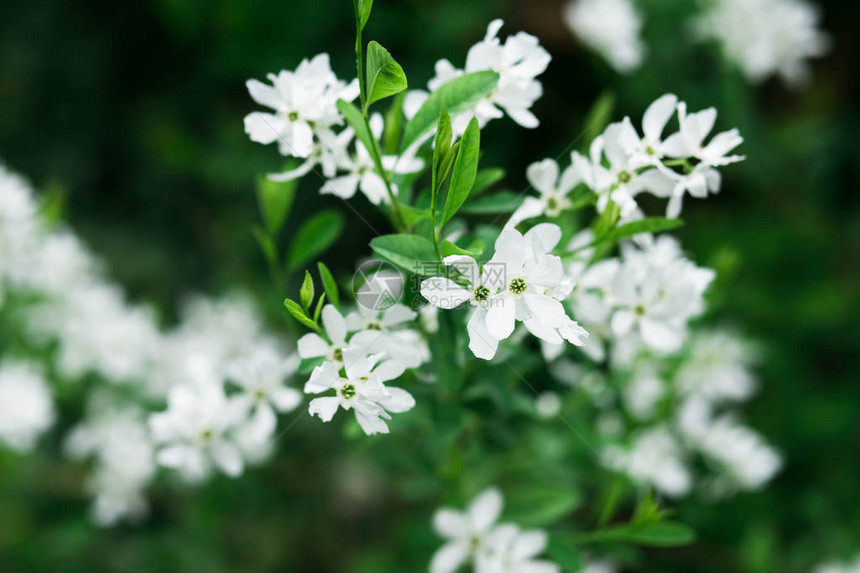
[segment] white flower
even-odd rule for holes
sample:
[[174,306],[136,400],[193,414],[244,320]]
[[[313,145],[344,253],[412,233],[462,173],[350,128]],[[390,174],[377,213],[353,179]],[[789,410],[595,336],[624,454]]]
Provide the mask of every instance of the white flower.
[[[347,171],[347,175],[338,176],[327,180],[320,190],[321,194],[333,194],[344,199],[348,199],[353,197],[357,189],[361,190],[372,204],[377,205],[388,202],[387,188],[384,179],[377,172],[370,153],[361,141],[356,141],[356,155],[353,159],[346,154],[339,157],[338,168]],[[385,156],[381,158],[383,167],[387,172],[402,173],[410,173],[423,169],[423,161],[407,154],[403,157]],[[375,113],[370,120],[372,134],[378,139],[382,133],[383,127],[383,121],[381,115]],[[392,192],[397,194],[397,186],[392,183]]]
[[179,470],[188,481],[201,481],[210,475],[213,465],[233,478],[243,473],[244,463],[240,449],[230,435],[247,417],[247,408],[239,401],[232,401],[227,398],[221,385],[214,382],[201,382],[193,385],[175,386],[169,390],[167,400],[168,406],[165,412],[152,415],[149,422],[153,438],[158,448],[156,461],[163,466]]
[[40,371],[33,364],[12,360],[7,360],[0,365],[0,444],[18,452],[25,453],[33,449],[39,436],[51,427],[54,422],[55,414],[50,390]]
[[[476,117],[482,127],[492,119],[497,119],[506,114],[518,124],[527,128],[537,127],[539,122],[530,109],[543,92],[541,83],[535,78],[546,70],[551,57],[534,36],[521,32],[509,37],[502,43],[497,36],[504,23],[499,18],[489,24],[485,38],[470,48],[466,59],[465,70],[459,70],[446,60],[440,60],[436,65],[436,76],[427,85],[432,92],[448,81],[466,73],[489,70],[497,72],[500,77],[498,83],[491,93],[477,104],[471,111],[452,118],[455,132],[463,133],[471,117]],[[411,92],[404,107],[408,115],[414,114],[428,95],[422,92]]]
[[733,129],[719,133],[711,138],[708,144],[703,143],[713,129],[718,112],[712,107],[696,113],[687,114],[686,106],[683,102],[678,105],[680,131],[666,139],[663,146],[663,151],[668,157],[681,158],[692,158],[698,161],[691,172],[687,174],[676,183],[667,211],[667,216],[676,217],[680,213],[683,196],[685,191],[698,198],[705,198],[709,192],[715,193],[719,191],[722,178],[716,168],[744,160],[744,156],[726,155],[743,142],[738,130]]
[[142,411],[132,407],[118,407],[110,402],[104,394],[96,393],[91,396],[86,420],[72,430],[65,441],[66,452],[74,459],[95,458],[94,470],[88,481],[88,488],[94,496],[92,511],[94,521],[100,526],[111,526],[122,520],[136,521],[145,516],[148,506],[143,492],[154,476],[156,467],[153,447]]
[[782,458],[773,448],[769,446],[759,434],[751,429],[738,423],[729,415],[724,415],[709,424],[707,429],[699,438],[696,445],[704,455],[721,466],[725,470],[728,489],[734,486],[746,490],[756,490],[772,479],[782,466]]
[[476,307],[469,320],[467,327],[470,338],[470,348],[477,357],[489,360],[495,355],[499,341],[507,338],[513,333],[516,322],[521,321],[532,334],[547,342],[558,344],[565,340],[579,346],[588,333],[568,317],[559,299],[568,295],[572,286],[564,275],[560,258],[549,254],[561,238],[559,226],[541,223],[523,235],[515,229],[503,230],[495,244],[495,254],[479,273],[477,262],[470,257],[460,256],[447,257],[444,262],[457,269],[466,287],[445,276],[423,280],[421,287],[422,296],[439,308],[450,309],[467,302]]
[[636,364],[632,377],[622,394],[626,408],[633,418],[641,421],[653,419],[658,404],[665,394],[665,382],[653,361],[643,359]]
[[559,415],[562,405],[561,397],[556,392],[547,391],[538,395],[535,401],[536,411],[541,418],[550,419]]
[[850,562],[838,562],[834,561],[821,564],[814,571],[814,573],[860,573],[860,555]]
[[557,162],[552,159],[546,159],[532,164],[527,168],[526,175],[530,185],[540,192],[540,198],[527,197],[522,204],[512,215],[504,228],[511,228],[525,220],[543,215],[550,217],[556,217],[572,206],[568,196],[579,183],[587,182],[591,174],[591,167],[587,159],[575,152],[572,155],[572,164],[561,173]]
[[251,414],[247,423],[237,430],[237,436],[243,437],[240,441],[252,449],[263,448],[273,433],[277,424],[276,412],[285,413],[294,410],[301,402],[302,396],[299,391],[286,385],[286,380],[297,372],[299,364],[298,358],[294,356],[283,358],[277,349],[271,346],[261,346],[252,353],[233,363],[230,367],[228,375],[230,380],[241,389],[242,393],[232,399],[240,402]]
[[[599,195],[597,205],[600,212],[605,209],[610,199],[619,206],[622,218],[630,217],[638,208],[635,198],[637,194],[647,191],[658,197],[670,197],[675,183],[666,173],[657,169],[639,170],[640,165],[636,157],[629,151],[631,139],[636,137],[635,132],[630,123],[626,121],[609,125],[605,132],[593,142],[590,150],[594,190]],[[602,164],[604,155],[609,166]]]
[[308,333],[298,340],[298,356],[303,359],[318,358],[322,356],[325,360],[343,364],[343,351],[348,345],[346,340],[348,334],[346,321],[340,312],[332,305],[324,305],[321,314],[321,321],[328,341],[317,333]]
[[433,556],[430,567],[430,573],[454,573],[463,565],[475,557],[477,553],[483,549],[490,533],[501,513],[503,501],[501,493],[494,487],[483,492],[471,502],[467,510],[463,512],[448,508],[441,508],[434,514],[433,527],[437,534],[446,539],[446,543]]
[[639,68],[643,59],[646,49],[641,38],[642,18],[630,0],[572,0],[566,4],[563,13],[564,21],[583,43],[601,55],[620,73],[629,73]]
[[381,360],[379,355],[369,355],[366,350],[358,347],[350,347],[343,350],[343,367],[334,362],[326,362],[315,368],[304,389],[306,393],[318,394],[333,390],[336,395],[317,398],[310,402],[309,413],[317,416],[325,422],[329,422],[339,408],[354,410],[356,419],[366,434],[388,433],[389,429],[385,421],[391,419],[390,413],[403,413],[413,408],[415,404],[414,398],[405,390],[394,387],[387,387],[384,383],[399,377],[404,371],[403,365],[394,360]]
[[604,462],[610,467],[624,472],[636,481],[652,485],[660,492],[671,497],[685,496],[690,491],[692,484],[692,476],[687,466],[683,449],[669,429],[663,426],[658,426],[636,434],[631,447],[627,450],[615,446],[608,448],[604,455]]
[[802,0],[719,0],[709,3],[709,7],[698,19],[694,26],[701,38],[718,40],[727,57],[739,66],[746,77],[753,82],[760,83],[773,75],[780,75],[790,86],[800,86],[808,80],[809,72],[808,59],[826,54],[831,46],[830,37],[819,29],[820,17],[819,8],[813,4]]
[[698,332],[691,340],[689,354],[676,375],[676,383],[679,391],[686,395],[701,397],[712,403],[727,401],[742,401],[748,399],[756,388],[756,382],[754,376],[750,370],[751,364],[755,358],[755,349],[738,334],[730,331]]
[[545,550],[548,543],[548,537],[546,533],[538,530],[522,531],[518,526],[511,524],[504,524],[497,527],[487,538],[484,548],[477,555],[475,571],[479,573],[560,573],[560,568],[555,564],[545,560],[534,559]]
[[589,559],[584,561],[583,566],[580,573],[617,573],[620,571],[620,567],[614,562],[607,560],[595,560]]
[[18,274],[31,268],[33,253],[41,237],[37,214],[37,206],[28,183],[22,178],[8,170],[0,163],[0,306],[2,306],[4,286],[7,282],[14,281]]
[[347,329],[356,332],[351,339],[352,344],[365,348],[367,352],[373,354],[382,353],[401,363],[406,368],[415,368],[430,359],[429,350],[426,343],[419,332],[407,325],[417,318],[418,312],[398,303],[379,311],[371,309],[359,304],[356,310],[346,316]]
[[275,113],[254,112],[245,117],[245,130],[253,141],[268,144],[278,141],[280,153],[286,156],[306,158],[314,151],[315,132],[343,122],[335,104],[339,98],[350,102],[358,96],[359,90],[357,79],[349,84],[338,80],[331,70],[328,54],[319,54],[310,61],[304,60],[294,72],[284,70],[277,75],[269,74],[268,79],[273,85],[267,85],[255,80],[248,80],[247,87],[252,98],[261,105],[273,109]]
[[667,155],[667,146],[663,136],[669,122],[675,115],[678,105],[678,98],[673,94],[666,94],[651,103],[644,113],[642,123],[643,136],[640,137],[629,118],[625,118],[623,128],[621,132],[622,139],[621,143],[627,153],[632,155],[632,163],[637,166],[661,166],[660,160]]
[[698,267],[684,258],[676,241],[667,235],[661,235],[653,245],[645,249],[639,249],[630,244],[622,245],[623,261],[614,278],[610,297],[614,310],[610,324],[613,335],[620,338],[634,332],[646,346],[663,353],[672,352],[680,348],[686,335],[686,323],[703,311],[703,293],[714,278],[713,270]]

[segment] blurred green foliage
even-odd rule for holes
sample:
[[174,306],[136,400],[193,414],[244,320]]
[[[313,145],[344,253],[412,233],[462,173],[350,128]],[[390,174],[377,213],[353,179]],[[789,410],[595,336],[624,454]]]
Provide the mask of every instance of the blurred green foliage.
[[[460,64],[491,18],[505,17],[508,31],[523,29],[537,35],[555,58],[543,79],[545,94],[534,110],[543,123],[536,131],[523,130],[509,121],[494,122],[482,135],[482,167],[505,167],[511,189],[525,188],[525,165],[576,144],[588,111],[601,92],[615,93],[618,113],[638,117],[653,98],[673,91],[695,108],[713,105],[720,111],[718,127],[740,127],[748,162],[727,169],[722,195],[703,201],[688,200],[680,239],[696,260],[720,271],[713,314],[738,325],[767,349],[760,370],[762,391],[747,409],[749,419],[786,457],[786,467],[768,489],[708,506],[692,500],[678,505],[676,518],[696,528],[700,542],[684,549],[648,551],[644,571],[805,572],[825,556],[847,557],[860,548],[860,193],[858,5],[837,1],[821,2],[836,47],[830,56],[814,64],[814,81],[797,94],[775,82],[752,88],[708,46],[691,47],[678,20],[694,8],[687,0],[642,0],[650,54],[642,71],[623,78],[574,43],[560,21],[560,0],[379,0],[365,34],[386,46],[404,68],[412,87],[423,87],[438,57]],[[188,291],[218,292],[239,284],[267,300],[273,324],[282,324],[284,292],[275,292],[251,227],[262,222],[256,206],[256,177],[282,167],[273,150],[248,141],[241,120],[254,107],[243,84],[325,50],[340,77],[353,77],[353,14],[348,1],[137,0],[113,3],[78,0],[4,1],[0,29],[0,158],[51,193],[76,231],[110,263],[110,272],[138,300],[155,301],[169,317],[177,300]],[[553,487],[581,483],[590,463],[558,436],[557,422],[511,425],[524,407],[504,389],[521,383],[502,365],[489,365],[485,376],[495,384],[471,388],[470,412],[464,414],[419,385],[415,391],[421,411],[398,428],[415,457],[392,457],[383,438],[358,437],[352,426],[312,424],[304,413],[280,440],[275,461],[234,481],[221,477],[199,490],[172,484],[154,491],[154,514],[143,526],[101,531],[89,524],[81,492],[82,468],[61,463],[55,450],[26,458],[0,453],[0,571],[280,571],[337,572],[422,571],[437,542],[428,520],[437,502],[461,503],[488,479],[503,473],[515,508],[518,482]],[[348,222],[338,247],[322,256],[337,278],[349,277],[354,260],[367,255],[373,232],[335,198],[317,195],[317,180],[303,180],[281,239],[286,246],[301,222],[323,209],[340,210]],[[388,230],[386,221],[361,199],[352,204],[375,228]],[[581,494],[591,508],[602,489],[585,486]],[[493,441],[481,443],[469,428],[485,426]],[[302,274],[291,273],[289,293],[297,294]],[[444,490],[445,480],[465,491]],[[431,459],[442,459],[438,467],[423,467]]]

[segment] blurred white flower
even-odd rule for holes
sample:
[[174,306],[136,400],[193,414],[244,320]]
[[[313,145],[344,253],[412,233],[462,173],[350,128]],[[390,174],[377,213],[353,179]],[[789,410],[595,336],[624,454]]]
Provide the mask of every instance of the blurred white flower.
[[156,467],[153,447],[145,420],[143,411],[135,407],[121,407],[114,405],[106,395],[94,392],[90,399],[86,419],[71,430],[65,441],[65,448],[68,455],[75,459],[94,458],[94,468],[87,485],[94,498],[92,513],[95,523],[104,526],[113,525],[123,520],[136,522],[146,515],[148,508],[143,492],[154,476]]
[[841,562],[833,561],[821,564],[814,571],[814,573],[860,573],[860,555],[850,562]]
[[41,372],[34,364],[8,359],[0,364],[0,444],[17,452],[26,453],[33,449],[39,436],[49,429],[54,423],[55,415],[51,392]]
[[511,524],[502,524],[494,529],[486,539],[483,549],[477,553],[475,572],[480,573],[560,573],[560,567],[552,562],[536,558],[547,549],[548,537],[545,531],[536,530],[522,531],[518,526]]
[[436,511],[433,518],[433,527],[437,534],[446,539],[446,543],[434,554],[430,567],[430,573],[453,573],[476,556],[483,549],[494,526],[501,514],[503,501],[500,491],[492,488],[483,492],[471,502],[467,509],[463,512],[448,508],[442,508]]
[[704,310],[703,294],[716,275],[712,270],[698,267],[684,257],[676,240],[667,235],[661,235],[651,247],[640,249],[629,243],[622,246],[622,262],[612,282],[610,298],[615,309],[610,322],[613,335],[620,338],[632,333],[648,347],[663,353],[674,352],[680,348],[685,338],[687,322]]
[[687,465],[683,448],[667,427],[657,426],[636,434],[630,447],[609,446],[604,453],[604,463],[610,467],[625,473],[638,482],[650,485],[662,493],[670,497],[678,497],[686,495],[692,487],[692,475]]
[[198,482],[208,477],[214,466],[231,477],[236,477],[242,473],[244,466],[241,450],[234,440],[232,433],[248,418],[247,405],[240,401],[228,399],[219,383],[202,381],[195,384],[175,386],[170,389],[167,398],[167,411],[150,416],[149,423],[153,439],[158,449],[156,458],[159,465],[178,470],[187,481]]
[[565,5],[563,15],[565,23],[584,44],[604,57],[613,68],[620,73],[626,74],[640,68],[646,49],[641,37],[641,32],[643,25],[642,18],[630,0],[572,0]]
[[302,395],[300,391],[286,385],[288,379],[298,372],[299,361],[297,356],[283,357],[277,348],[270,346],[260,346],[251,353],[233,362],[229,368],[228,377],[242,392],[231,399],[237,401],[250,413],[248,419],[236,429],[236,439],[246,454],[253,456],[255,452],[268,449],[268,443],[277,425],[276,412],[285,413],[295,410],[302,401]]
[[808,59],[825,55],[831,47],[831,38],[820,29],[820,12],[817,6],[803,0],[716,0],[708,3],[707,8],[695,23],[695,29],[700,37],[717,41],[728,59],[734,62],[751,82],[759,83],[776,74],[791,86],[802,86],[810,76]]
[[751,396],[756,386],[755,378],[751,370],[751,366],[756,357],[756,349],[736,332],[722,330],[698,332],[692,337],[689,346],[689,353],[676,375],[676,382],[679,392],[685,395],[701,397],[712,403],[728,401],[743,401]]
[[338,99],[353,101],[360,93],[357,79],[348,84],[337,79],[331,69],[328,54],[319,54],[309,61],[304,59],[294,72],[284,70],[276,75],[270,73],[267,77],[272,86],[255,80],[249,80],[246,85],[251,96],[258,104],[272,109],[276,113],[253,112],[245,117],[245,130],[253,141],[267,145],[277,141],[281,155],[306,158],[313,153],[316,133],[331,126],[341,124],[343,120],[338,111],[336,105]]
[[536,397],[535,404],[537,413],[541,418],[550,419],[559,415],[561,411],[562,403],[560,396],[556,392],[546,391],[548,392],[543,392]]

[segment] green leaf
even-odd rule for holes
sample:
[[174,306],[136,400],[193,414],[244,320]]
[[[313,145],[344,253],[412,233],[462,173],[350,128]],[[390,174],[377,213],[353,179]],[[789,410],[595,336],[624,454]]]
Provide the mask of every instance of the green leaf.
[[311,305],[314,299],[315,291],[313,280],[309,271],[305,271],[305,276],[300,291],[300,298],[302,306],[306,312],[309,311]]
[[620,207],[610,198],[603,212],[594,224],[594,228],[595,236],[599,237],[609,232],[614,227],[620,216]]
[[277,249],[270,235],[262,228],[258,226],[254,226],[251,230],[253,235],[259,246],[268,264],[277,266]]
[[367,150],[372,150],[375,144],[375,139],[361,111],[353,104],[339,98],[336,105],[338,110],[345,119],[349,126],[353,128],[357,138],[362,142]]
[[365,28],[371,14],[373,2],[373,0],[354,0],[356,8],[356,13],[358,20],[359,29],[362,30]]
[[317,266],[324,289],[328,299],[335,307],[339,307],[339,302],[340,302],[337,284],[331,272],[325,264],[318,261]]
[[615,95],[608,91],[601,94],[597,100],[593,105],[586,116],[585,121],[583,145],[579,148],[587,149],[591,142],[599,136],[606,128],[611,118],[615,105]]
[[401,204],[400,208],[406,225],[411,228],[418,222],[431,216],[430,209],[420,209],[410,206]]
[[462,212],[470,214],[493,214],[510,213],[516,210],[522,203],[525,197],[523,194],[510,191],[502,191],[477,198],[462,207]]
[[435,197],[444,180],[445,174],[440,177],[440,169],[446,158],[449,154],[453,137],[453,131],[450,117],[447,111],[443,109],[440,114],[435,139],[433,153],[433,169],[431,173],[431,188]]
[[459,150],[452,171],[450,184],[442,219],[442,224],[451,219],[462,206],[468,197],[476,177],[480,151],[480,129],[477,118],[472,118],[461,140]]
[[313,315],[313,322],[318,322],[321,311],[325,303],[326,293],[323,293],[319,298],[315,307]]
[[340,212],[333,210],[326,210],[318,213],[301,226],[291,244],[287,259],[287,266],[291,271],[301,267],[333,245],[341,235],[344,225],[344,219]]
[[671,230],[683,226],[684,222],[680,219],[654,218],[642,219],[644,220],[635,221],[622,225],[605,233],[597,238],[594,242],[595,244],[607,241],[617,241],[632,236],[643,233],[653,233]]
[[291,208],[297,187],[298,179],[282,182],[272,181],[262,176],[257,182],[257,193],[260,210],[266,229],[271,236],[275,237],[281,229]]
[[403,149],[407,148],[417,141],[437,124],[442,110],[447,110],[451,117],[455,117],[473,106],[493,90],[498,82],[499,75],[491,71],[481,71],[467,74],[451,80],[432,93],[406,127],[402,145]]
[[444,240],[441,246],[441,251],[443,258],[452,255],[464,255],[476,258],[480,256],[483,252],[483,249],[468,250],[460,247],[452,242],[447,240]]
[[377,256],[410,273],[421,275],[425,272],[431,272],[428,268],[440,263],[432,240],[417,235],[397,234],[377,237],[371,240],[370,246]]
[[367,48],[367,59],[366,82],[368,95],[365,109],[377,101],[397,94],[403,91],[408,87],[407,78],[402,68],[393,58],[389,52],[376,41],[371,41]]
[[659,547],[673,547],[686,545],[692,543],[696,538],[695,532],[686,525],[675,522],[660,522],[641,527],[627,525],[609,529],[601,532],[596,532],[593,541],[608,541],[634,543],[640,545]]
[[569,541],[564,540],[559,534],[550,534],[546,550],[546,554],[564,571],[579,571],[582,565],[579,553],[572,545]]
[[578,491],[569,487],[551,486],[530,489],[511,497],[506,514],[506,518],[521,525],[529,527],[542,527],[554,523],[570,514],[580,505],[582,498]]
[[384,153],[387,155],[395,155],[397,152],[404,121],[403,104],[405,97],[404,92],[395,97],[385,115],[383,138]]
[[300,304],[288,298],[284,302],[285,307],[292,316],[302,324],[315,331],[320,332],[320,328],[318,326],[306,313]]
[[484,192],[496,183],[505,177],[505,171],[500,168],[490,168],[478,171],[475,181],[472,188],[471,195],[474,196]]

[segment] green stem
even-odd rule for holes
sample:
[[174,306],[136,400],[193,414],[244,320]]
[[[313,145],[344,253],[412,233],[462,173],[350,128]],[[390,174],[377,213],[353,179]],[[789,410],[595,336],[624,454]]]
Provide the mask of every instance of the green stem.
[[361,15],[359,9],[359,2],[354,2],[356,27],[356,42],[355,46],[357,74],[360,88],[360,101],[366,127],[371,136],[372,146],[369,150],[376,169],[385,184],[392,211],[392,223],[399,232],[404,232],[406,228],[405,221],[398,201],[392,187],[389,175],[385,170],[382,164],[380,147],[371,130],[368,117],[368,109],[365,80],[364,82],[363,46],[361,22]]
[[359,11],[359,3],[355,1],[356,40],[355,47],[356,57],[357,77],[359,82],[361,107],[365,110],[366,116],[366,89],[364,79],[363,66],[363,48],[361,22],[361,15]]

